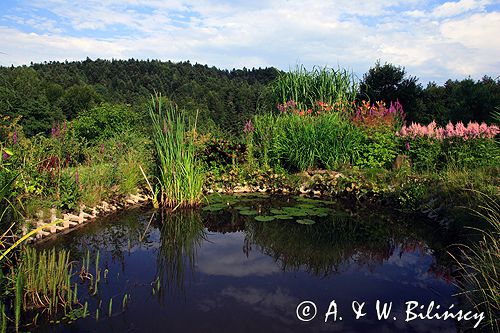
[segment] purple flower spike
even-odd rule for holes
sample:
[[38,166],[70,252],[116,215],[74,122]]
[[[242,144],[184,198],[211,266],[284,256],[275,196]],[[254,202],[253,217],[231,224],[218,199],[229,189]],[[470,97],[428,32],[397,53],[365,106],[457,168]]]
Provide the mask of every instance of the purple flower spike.
[[78,183],[79,183],[79,175],[77,170],[75,173],[75,182]]
[[7,155],[7,152],[3,151],[3,160],[6,160],[10,157],[8,153]]
[[251,121],[251,120],[250,118],[246,124],[245,123],[244,130],[243,128],[244,133],[250,133],[254,132],[254,128],[255,129]]
[[100,150],[101,154],[104,154],[104,143],[101,144],[101,149]]
[[406,148],[406,150],[410,150],[410,143],[408,142],[406,142],[406,146],[405,144]]
[[18,131],[14,130],[13,137],[13,144],[15,145],[17,142],[17,132]]

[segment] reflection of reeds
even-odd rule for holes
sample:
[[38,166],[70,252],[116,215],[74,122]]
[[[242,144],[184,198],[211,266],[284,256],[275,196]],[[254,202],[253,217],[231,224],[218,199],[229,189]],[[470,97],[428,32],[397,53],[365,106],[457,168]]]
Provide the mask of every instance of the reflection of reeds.
[[484,229],[474,229],[480,232],[481,238],[478,242],[472,245],[460,245],[460,256],[452,255],[462,271],[462,278],[458,284],[461,292],[478,311],[484,311],[489,329],[493,332],[500,332],[500,325],[498,315],[500,312],[500,280],[498,274],[500,270],[500,205],[497,200],[483,194],[485,205],[481,206],[482,212],[475,212],[489,225]]
[[157,178],[159,190],[159,204],[163,206],[173,208],[195,206],[199,204],[201,199],[204,174],[201,169],[199,164],[196,159],[195,154],[194,134],[196,133],[196,123],[193,128],[192,135],[188,135],[190,130],[183,116],[172,103],[167,103],[163,104],[161,96],[157,95],[152,98],[149,110],[149,114],[152,122],[153,132],[152,132],[158,166],[158,174]]
[[155,292],[161,297],[164,289],[169,290],[173,293],[184,291],[184,285],[186,278],[186,270],[192,272],[195,264],[196,252],[205,237],[204,227],[201,221],[201,218],[198,211],[185,211],[181,212],[167,214],[162,217],[161,242],[157,261],[158,271],[158,280]]

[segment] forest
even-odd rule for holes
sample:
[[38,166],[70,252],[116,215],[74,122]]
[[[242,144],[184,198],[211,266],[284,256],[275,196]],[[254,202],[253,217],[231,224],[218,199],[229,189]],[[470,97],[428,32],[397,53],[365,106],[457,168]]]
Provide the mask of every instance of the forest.
[[[199,124],[214,133],[240,134],[245,122],[253,115],[275,108],[275,103],[270,96],[268,86],[282,72],[275,68],[241,69],[223,70],[198,64],[152,60],[88,60],[75,62],[49,62],[17,67],[0,67],[0,113],[12,120],[18,117],[26,135],[31,136],[40,133],[49,134],[54,124],[72,120],[103,103],[120,105],[138,116],[138,121],[147,115],[146,103],[151,93],[158,92],[192,114],[199,113]],[[388,102],[398,100],[403,105],[409,122],[429,123],[433,120],[443,126],[449,121],[466,123],[472,120],[490,122],[495,109],[500,103],[500,79],[486,76],[477,81],[471,78],[446,81],[442,86],[431,81],[424,87],[417,77],[408,75],[404,67],[378,62],[360,79],[357,100],[382,101]]]

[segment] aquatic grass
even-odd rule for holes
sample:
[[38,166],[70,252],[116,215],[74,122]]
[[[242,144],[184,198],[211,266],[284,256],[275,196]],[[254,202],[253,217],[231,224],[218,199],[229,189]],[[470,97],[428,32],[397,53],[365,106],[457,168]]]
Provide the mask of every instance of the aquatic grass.
[[47,308],[50,314],[55,313],[60,305],[65,308],[75,302],[75,298],[73,295],[74,290],[71,285],[71,278],[74,274],[68,251],[62,250],[56,252],[55,249],[48,251],[37,252],[35,249],[28,248],[23,251],[23,256],[19,266],[15,274],[17,294],[18,279],[22,279],[23,283],[22,291],[23,295],[23,307],[25,310],[30,307],[41,308]]
[[360,156],[360,148],[363,143],[364,136],[361,130],[337,113],[326,113],[316,116],[302,116],[295,114],[287,114],[275,115],[269,114],[255,116],[254,121],[255,130],[254,135],[255,155],[254,159],[263,161],[264,167],[266,163],[274,167],[282,167],[291,171],[302,171],[316,168],[335,169],[343,165],[356,163]]
[[159,189],[159,202],[161,206],[171,208],[198,206],[201,202],[204,173],[195,155],[195,147],[194,138],[196,134],[196,120],[193,125],[186,124],[186,119],[172,102],[165,102],[160,95],[156,94],[150,100],[149,113],[152,124],[152,134],[158,166],[157,185]]
[[311,71],[302,65],[296,67],[296,68],[287,72],[280,74],[270,87],[276,103],[285,104],[289,101],[294,101],[299,109],[306,110],[314,107],[316,102],[322,102],[331,105],[338,105],[345,106],[355,100],[358,90],[359,84],[353,73],[341,68],[336,69],[325,67],[320,67],[314,66]]
[[450,254],[454,259],[462,271],[461,278],[458,282],[458,286],[461,290],[460,295],[464,295],[475,309],[479,311],[484,311],[486,319],[485,323],[491,331],[496,332],[500,331],[500,324],[497,316],[500,311],[500,279],[499,275],[500,269],[500,205],[497,198],[491,197],[483,194],[484,204],[479,207],[481,211],[474,211],[475,214],[487,223],[486,228],[472,228],[480,233],[480,240],[472,245],[460,245],[460,251],[459,255]]

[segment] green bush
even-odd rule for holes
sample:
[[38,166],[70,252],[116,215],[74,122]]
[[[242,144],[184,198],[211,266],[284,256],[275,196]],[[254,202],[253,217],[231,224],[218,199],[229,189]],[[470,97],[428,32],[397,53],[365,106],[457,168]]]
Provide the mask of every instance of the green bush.
[[428,138],[422,137],[418,137],[408,143],[404,142],[409,148],[409,153],[414,169],[418,171],[430,171],[437,170],[442,163],[442,146],[441,142],[435,139]]
[[114,105],[106,103],[82,113],[71,123],[77,137],[86,139],[88,142],[97,143],[110,138],[127,130],[136,125],[137,116],[127,105]]
[[500,165],[500,150],[497,142],[493,139],[480,138],[474,139],[464,140],[461,138],[455,138],[453,139],[448,139],[443,141],[443,159],[448,167],[449,166],[460,168],[466,168],[468,169],[480,167],[496,166]]
[[377,131],[366,135],[361,146],[360,158],[357,160],[356,165],[368,168],[379,168],[381,167],[389,169],[398,154],[399,149],[399,141],[392,131]]

